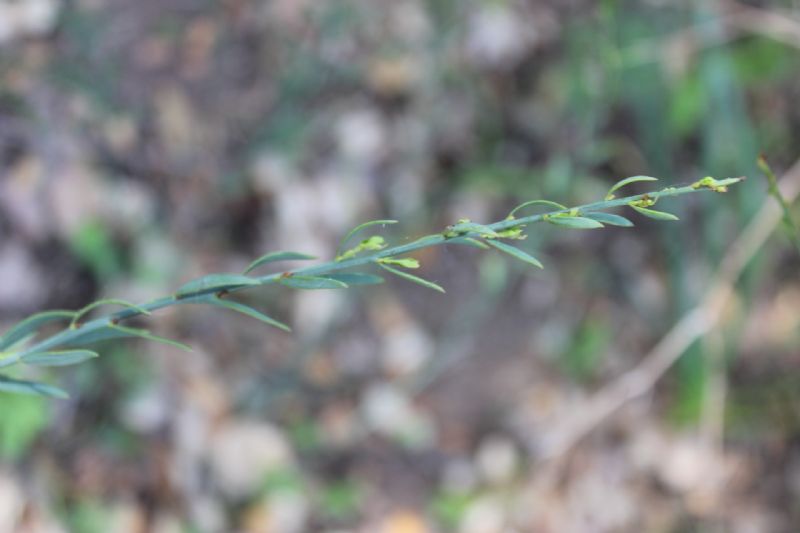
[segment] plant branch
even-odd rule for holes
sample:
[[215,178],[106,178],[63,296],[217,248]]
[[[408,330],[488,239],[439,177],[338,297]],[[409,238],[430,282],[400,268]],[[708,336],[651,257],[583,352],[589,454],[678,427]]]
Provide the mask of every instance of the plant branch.
[[[372,236],[348,251],[337,250],[337,259],[317,265],[253,277],[242,274],[211,274],[188,282],[172,294],[138,305],[118,300],[100,300],[78,311],[48,311],[27,318],[0,337],[0,367],[41,360],[30,356],[52,351],[56,348],[77,348],[102,340],[129,337],[140,337],[151,340],[170,342],[145,330],[120,326],[120,322],[174,305],[187,304],[204,304],[220,306],[243,313],[280,328],[289,330],[287,326],[243,304],[226,300],[230,294],[259,286],[280,284],[303,289],[346,288],[350,285],[378,283],[384,281],[377,276],[353,272],[344,274],[339,272],[365,266],[383,267],[386,271],[430,288],[442,290],[438,285],[408,273],[400,268],[417,268],[417,260],[398,257],[425,248],[450,243],[488,248],[487,241],[499,250],[532,264],[539,263],[534,257],[496,239],[523,239],[522,229],[529,224],[543,221],[574,228],[597,228],[607,224],[630,226],[632,222],[620,216],[600,213],[616,207],[628,206],[645,215],[661,220],[674,219],[672,215],[648,209],[661,198],[679,196],[705,190],[720,192],[745,178],[718,180],[706,178],[682,187],[669,187],[647,193],[615,199],[611,193],[621,186],[632,181],[644,181],[644,177],[624,180],[615,185],[603,201],[517,218],[512,215],[503,220],[484,225],[463,220],[439,233],[428,235],[406,244],[387,247],[381,237]],[[292,252],[274,252],[254,261],[245,272],[273,261],[289,259],[308,259],[312,257]],[[47,322],[72,319],[69,326],[49,336],[31,343],[41,325]],[[122,309],[82,323],[78,320],[99,305],[124,305]],[[31,383],[28,392],[37,395],[54,388],[35,383],[13,380],[13,386],[3,387],[4,381],[0,380],[0,390],[20,392],[20,383]],[[347,240],[360,228],[395,222],[393,220],[363,224],[347,235]]]

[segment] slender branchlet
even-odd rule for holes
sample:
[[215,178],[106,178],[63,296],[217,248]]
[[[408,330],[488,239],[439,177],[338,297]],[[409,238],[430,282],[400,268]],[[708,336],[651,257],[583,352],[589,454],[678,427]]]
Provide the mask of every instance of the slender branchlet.
[[[62,366],[81,363],[99,355],[85,347],[102,340],[137,337],[191,350],[187,345],[154,334],[147,330],[122,324],[132,318],[151,314],[159,309],[180,304],[207,304],[238,312],[288,332],[288,325],[230,297],[236,293],[259,286],[278,285],[307,290],[328,289],[345,289],[352,286],[380,284],[384,281],[383,277],[363,270],[370,269],[383,271],[439,292],[445,292],[444,287],[409,272],[420,267],[419,260],[407,255],[424,248],[446,244],[465,245],[487,250],[494,249],[531,265],[542,268],[542,263],[528,252],[506,242],[525,239],[527,226],[542,221],[561,227],[579,229],[595,229],[610,225],[629,227],[634,225],[628,218],[606,211],[619,207],[629,207],[640,214],[659,220],[678,220],[674,215],[651,208],[661,199],[706,190],[721,192],[745,178],[712,179],[708,177],[686,186],[666,188],[641,194],[618,198],[614,195],[620,188],[632,183],[656,181],[653,177],[635,176],[620,181],[612,187],[602,201],[571,207],[545,200],[526,202],[517,207],[504,219],[490,224],[481,224],[463,219],[437,233],[424,236],[406,244],[391,245],[380,235],[370,235],[351,247],[346,246],[356,234],[366,229],[395,224],[395,220],[376,220],[359,225],[347,234],[338,247],[334,260],[311,266],[257,276],[252,271],[279,261],[316,259],[311,256],[296,252],[271,252],[255,260],[241,273],[214,273],[187,282],[169,295],[139,305],[116,299],[99,300],[77,311],[55,310],[34,314],[12,327],[0,337],[0,367],[21,368],[25,366]],[[18,378],[14,375],[0,373],[0,391],[34,394],[64,398],[67,393],[52,385]],[[83,319],[97,308],[106,305],[122,306],[120,310],[88,320]],[[40,327],[51,322],[63,322],[65,327],[48,335],[39,334]],[[520,211],[537,206],[551,208],[548,212],[520,217]]]
[[791,212],[791,208],[789,204],[781,193],[776,176],[767,161],[763,154],[758,157],[757,163],[759,168],[764,174],[768,182],[768,192],[776,201],[780,207],[782,212],[782,223],[788,236],[798,253],[800,253],[800,228],[795,222]]

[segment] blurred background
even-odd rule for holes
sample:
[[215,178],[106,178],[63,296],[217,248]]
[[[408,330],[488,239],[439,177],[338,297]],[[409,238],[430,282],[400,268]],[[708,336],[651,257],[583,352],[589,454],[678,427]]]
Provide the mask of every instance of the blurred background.
[[750,177],[726,195],[704,193],[658,203],[682,219],[668,224],[632,216],[638,227],[583,231],[535,226],[522,246],[546,263],[543,272],[483,250],[443,247],[421,251],[422,275],[445,286],[445,296],[396,278],[381,286],[343,291],[254,290],[248,301],[294,327],[291,335],[229,312],[189,306],[166,309],[147,322],[156,332],[192,344],[193,354],[151,343],[116,342],[99,345],[99,360],[39,376],[70,391],[68,401],[0,394],[0,532],[486,533],[579,532],[796,532],[800,511],[800,257],[778,230],[752,256],[719,326],[692,343],[675,366],[612,415],[598,417],[574,443],[558,438],[615,380],[644,359],[714,281],[717,264],[769,196],[754,162],[763,151],[780,175],[800,154],[800,1],[387,0],[0,0],[0,324],[4,329],[35,310],[80,307],[103,296],[146,301],[208,272],[238,271],[264,252],[289,249],[331,258],[341,236],[357,223],[380,217],[403,221],[382,231],[391,243],[438,230],[462,217],[491,223],[521,201],[544,198],[572,205],[598,200],[620,178],[639,174],[659,176],[659,187],[689,183],[705,175]]

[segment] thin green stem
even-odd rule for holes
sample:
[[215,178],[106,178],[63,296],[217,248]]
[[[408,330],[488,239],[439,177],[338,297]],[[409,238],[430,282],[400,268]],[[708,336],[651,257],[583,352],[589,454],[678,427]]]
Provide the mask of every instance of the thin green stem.
[[[3,366],[14,364],[27,354],[46,351],[59,346],[77,347],[81,345],[81,339],[89,339],[92,333],[110,332],[119,322],[156,311],[177,304],[205,304],[209,291],[201,288],[196,291],[184,292],[163,297],[138,305],[128,307],[81,324],[75,324],[33,344],[26,349],[10,355],[3,360]],[[398,256],[433,246],[462,241],[466,238],[482,238],[481,234],[468,232],[455,235],[446,230],[442,233],[428,235],[406,244],[388,247],[379,251],[339,261],[331,261],[321,264],[257,277],[258,285],[277,284],[282,278],[294,276],[319,276],[366,265],[376,265],[380,259]],[[576,213],[580,214],[606,210],[645,200],[655,200],[707,190],[694,184],[680,187],[670,187],[657,191],[583,205],[515,219],[507,219],[482,226],[496,232],[542,221],[549,217],[565,213]],[[213,292],[224,294],[242,291],[257,285],[237,285],[218,288]],[[717,185],[726,186],[739,182],[742,178],[732,178],[719,181]]]

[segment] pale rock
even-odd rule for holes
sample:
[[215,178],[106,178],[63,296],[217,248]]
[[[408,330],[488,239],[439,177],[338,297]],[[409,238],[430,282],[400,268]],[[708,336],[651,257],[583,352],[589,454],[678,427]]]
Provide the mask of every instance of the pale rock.
[[290,446],[285,437],[276,427],[261,421],[249,420],[231,420],[219,426],[212,438],[209,449],[211,467],[216,482],[224,494],[232,498],[246,497],[259,488],[268,474],[291,464],[293,460]]
[[397,439],[408,445],[417,446],[425,445],[433,440],[435,428],[432,420],[414,406],[407,394],[395,385],[384,383],[372,385],[365,393],[361,405],[362,413],[368,426],[374,431],[385,436]]
[[25,507],[25,499],[17,483],[10,477],[4,474],[0,473],[0,531],[15,531]]
[[491,484],[501,484],[510,481],[516,472],[519,462],[519,454],[515,445],[509,438],[499,435],[492,435],[483,440],[477,452],[475,460],[479,470],[486,481]]
[[55,225],[54,229],[64,238],[68,239],[76,233],[85,223],[99,216],[105,201],[103,197],[103,184],[89,166],[79,161],[73,161],[65,164],[53,178],[48,191]]
[[371,109],[366,108],[350,111],[342,116],[336,126],[336,137],[338,141],[340,150],[345,157],[355,162],[370,164],[377,158],[386,143],[386,128],[378,113]]
[[246,515],[244,533],[300,533],[307,530],[306,527],[310,509],[308,500],[303,494],[293,491],[279,491],[266,497],[249,510]]
[[14,280],[14,282],[0,284],[0,307],[10,309],[33,305],[43,301],[46,295],[46,286],[41,281],[41,273],[34,260],[29,254],[27,249],[15,241],[7,241],[6,245],[0,248],[0,279],[7,280]]
[[126,401],[122,408],[121,419],[126,426],[140,433],[153,433],[165,425],[169,417],[168,404],[163,390],[156,387],[151,387],[140,392]]
[[459,533],[506,533],[505,525],[506,527],[505,511],[503,503],[498,497],[488,495],[475,500],[467,509],[461,521],[459,529]]
[[0,45],[18,37],[39,35],[50,31],[54,26],[63,2],[58,0],[0,0]]
[[410,374],[420,369],[430,358],[433,354],[433,343],[426,333],[418,326],[411,322],[407,322],[389,330],[382,338],[383,342],[382,359],[387,370],[393,374],[402,376]]
[[345,296],[341,290],[320,290],[318,291],[297,291],[293,294],[294,300],[293,318],[292,322],[294,331],[301,336],[310,337],[320,333],[335,322],[344,318],[349,314]]
[[535,28],[524,21],[522,17],[510,7],[499,3],[488,3],[475,11],[470,21],[466,45],[467,53],[474,62],[479,65],[492,67],[505,66],[516,62],[526,51],[532,39],[536,37]]

